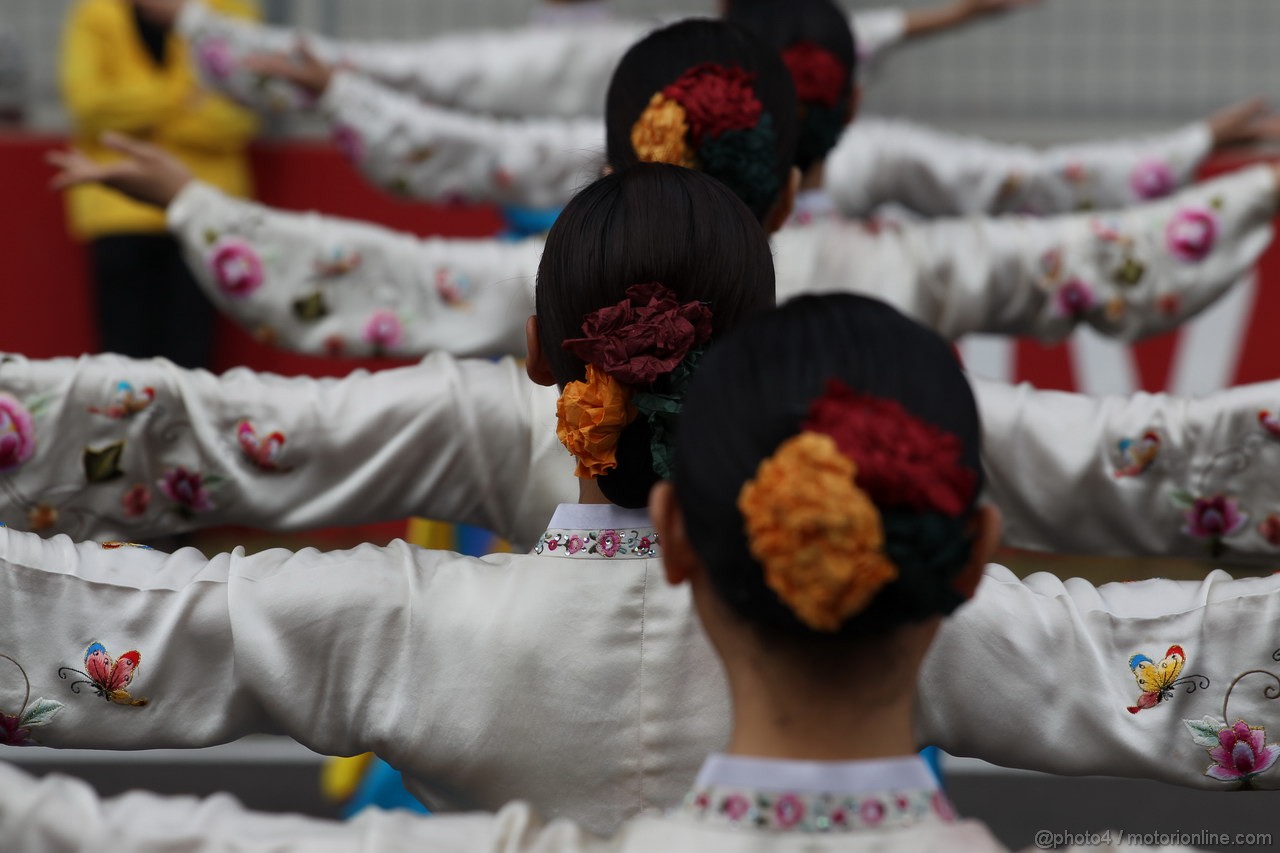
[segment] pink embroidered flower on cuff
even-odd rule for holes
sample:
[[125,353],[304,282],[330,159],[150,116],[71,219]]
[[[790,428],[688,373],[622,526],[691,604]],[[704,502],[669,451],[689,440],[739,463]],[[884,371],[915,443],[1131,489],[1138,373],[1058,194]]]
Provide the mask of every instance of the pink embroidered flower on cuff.
[[585,544],[581,537],[575,535],[569,537],[566,543],[566,549],[570,555],[576,554],[583,550]]
[[219,286],[227,295],[238,298],[248,297],[261,286],[264,280],[264,267],[258,254],[247,242],[234,238],[223,238],[214,248],[209,262],[212,273]]
[[1056,312],[1061,316],[1074,320],[1082,317],[1097,304],[1097,298],[1092,288],[1078,279],[1071,279],[1054,292],[1054,301]]
[[197,62],[202,71],[211,81],[220,82],[227,80],[234,72],[236,65],[234,54],[230,44],[224,39],[212,38],[204,41],[199,45],[197,52]]
[[622,544],[622,539],[619,533],[613,530],[607,530],[601,532],[599,536],[599,549],[602,555],[608,558],[614,557],[618,552]]
[[1267,745],[1265,729],[1261,727],[1250,727],[1243,721],[1239,721],[1234,725],[1219,732],[1219,745],[1208,752],[1215,763],[1205,773],[1212,778],[1224,781],[1247,781],[1254,776],[1271,768],[1280,756],[1280,745]]
[[742,820],[747,816],[751,809],[750,801],[743,795],[739,794],[733,794],[726,798],[723,802],[721,807],[724,814],[732,821],[737,822]]
[[859,815],[864,824],[868,826],[875,826],[882,822],[886,813],[884,806],[879,800],[873,799],[867,799],[862,805],[859,810]]
[[1151,200],[1162,198],[1169,195],[1177,188],[1177,179],[1170,165],[1164,159],[1150,158],[1139,163],[1133,170],[1130,180],[1131,189],[1138,199]]
[[36,448],[34,422],[31,414],[25,406],[10,394],[0,392],[0,474],[13,471],[20,467],[32,457]]
[[1216,244],[1219,231],[1219,223],[1216,214],[1210,209],[1203,207],[1189,207],[1181,210],[1171,219],[1166,229],[1166,241],[1169,252],[1181,261],[1192,263],[1203,261],[1213,250]]
[[1184,533],[1195,538],[1217,540],[1237,533],[1246,525],[1248,518],[1246,514],[1242,513],[1236,500],[1221,495],[1211,498],[1197,498],[1185,515]]
[[200,512],[207,512],[213,508],[201,474],[180,466],[166,472],[163,478],[157,484],[162,493],[184,510]]
[[404,330],[403,324],[393,312],[384,310],[375,313],[369,320],[364,329],[363,335],[365,342],[369,344],[378,352],[384,352],[395,348],[400,342],[403,336]]

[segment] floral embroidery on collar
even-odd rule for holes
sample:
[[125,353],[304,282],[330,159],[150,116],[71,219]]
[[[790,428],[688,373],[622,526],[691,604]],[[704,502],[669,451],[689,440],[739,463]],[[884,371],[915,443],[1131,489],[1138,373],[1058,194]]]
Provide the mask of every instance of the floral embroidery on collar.
[[143,707],[150,703],[147,699],[134,699],[127,691],[140,665],[141,655],[136,651],[128,651],[113,660],[102,643],[94,642],[85,651],[83,671],[70,667],[61,667],[58,671],[59,677],[65,680],[72,674],[83,676],[81,680],[74,680],[71,685],[71,692],[79,694],[83,685],[91,686],[97,696],[111,703],[133,707]]
[[535,546],[534,553],[538,555],[548,554],[552,556],[582,558],[648,558],[660,556],[661,552],[658,534],[651,530],[630,529],[579,530],[551,529],[544,533]]
[[778,793],[709,786],[692,791],[676,813],[700,821],[774,832],[805,833],[830,833],[909,826],[927,822],[954,822],[958,816],[943,793],[935,789],[921,789],[860,795]]
[[9,714],[0,708],[0,745],[13,746],[26,746],[39,745],[31,735],[31,730],[48,725],[63,708],[63,703],[38,697],[33,703],[30,698],[30,682],[24,669],[14,658],[0,653],[0,658],[8,661],[14,665],[22,676],[25,687],[23,702],[15,714]]

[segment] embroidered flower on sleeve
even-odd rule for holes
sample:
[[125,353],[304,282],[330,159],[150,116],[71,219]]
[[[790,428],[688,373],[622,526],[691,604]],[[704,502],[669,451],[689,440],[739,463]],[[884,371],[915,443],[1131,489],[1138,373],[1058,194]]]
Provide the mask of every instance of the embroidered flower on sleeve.
[[600,532],[598,543],[601,554],[607,558],[611,558],[617,555],[622,545],[622,538],[616,530],[605,530]]
[[1130,186],[1136,198],[1143,200],[1154,200],[1170,195],[1177,187],[1177,179],[1173,170],[1167,161],[1159,158],[1148,158],[1140,162],[1134,169],[1130,177]]
[[202,473],[191,471],[184,467],[179,466],[167,471],[157,485],[161,492],[177,505],[180,513],[208,512],[214,508],[207,489],[207,484]]
[[260,436],[253,423],[246,420],[239,423],[236,430],[236,437],[243,456],[253,465],[262,471],[275,472],[280,470],[280,460],[286,440],[284,434],[278,431]]
[[7,393],[0,392],[0,473],[8,473],[16,470],[32,458],[36,448],[34,422],[31,412],[13,396]]
[[30,682],[24,669],[14,658],[0,653],[0,658],[9,661],[17,668],[22,677],[25,687],[23,700],[16,713],[10,714],[0,708],[0,745],[9,746],[27,746],[38,745],[38,741],[32,736],[32,730],[47,726],[64,707],[62,703],[38,697],[33,703],[30,696]]
[[150,506],[152,495],[150,488],[145,483],[136,483],[123,494],[121,500],[123,510],[126,518],[137,518],[145,515]]
[[1055,312],[1060,316],[1073,320],[1077,320],[1081,318],[1096,306],[1098,301],[1094,290],[1086,283],[1078,279],[1072,279],[1057,289],[1054,294],[1054,302]]
[[224,82],[234,73],[236,66],[235,56],[230,44],[225,39],[217,38],[209,38],[202,41],[196,50],[198,66],[211,82]]
[[381,355],[395,348],[403,340],[404,330],[403,323],[394,312],[387,310],[381,310],[374,313],[366,323],[363,333],[364,341],[373,347],[375,353]]
[[83,671],[70,667],[61,667],[58,671],[59,677],[65,680],[73,674],[83,676],[81,680],[73,680],[70,687],[73,693],[80,693],[83,686],[90,686],[97,696],[111,703],[133,707],[142,707],[148,704],[148,699],[134,699],[127,690],[135,676],[141,660],[140,653],[135,650],[126,652],[113,660],[102,643],[94,642],[85,651]]
[[1221,495],[1208,498],[1196,498],[1185,514],[1184,534],[1192,537],[1217,542],[1240,531],[1247,524],[1248,518],[1240,509],[1237,500]]
[[246,241],[229,237],[219,240],[212,250],[209,261],[210,268],[215,280],[224,293],[235,298],[243,298],[249,296],[261,287],[265,278],[263,264],[257,252]]
[[1194,263],[1202,261],[1210,255],[1216,244],[1220,228],[1217,215],[1209,207],[1186,207],[1177,212],[1168,224],[1166,231],[1166,241],[1169,252],[1176,258],[1185,262]]
[[1245,787],[1256,776],[1274,766],[1280,757],[1280,744],[1267,744],[1265,728],[1261,726],[1249,726],[1243,719],[1229,726],[1223,720],[1207,716],[1201,720],[1183,720],[1195,743],[1206,748],[1213,762],[1205,772],[1206,776],[1224,782],[1242,783]]
[[1116,470],[1114,477],[1118,479],[1140,476],[1150,469],[1158,459],[1162,443],[1159,433],[1149,429],[1139,439],[1123,439],[1117,444],[1123,465]]

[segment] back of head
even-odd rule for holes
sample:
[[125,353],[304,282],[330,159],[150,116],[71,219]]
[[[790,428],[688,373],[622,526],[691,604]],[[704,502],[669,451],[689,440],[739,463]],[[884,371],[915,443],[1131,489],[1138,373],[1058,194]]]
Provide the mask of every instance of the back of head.
[[833,0],[731,0],[725,18],[749,31],[779,54],[793,77],[798,99],[798,136],[795,165],[804,172],[823,160],[835,146],[849,120],[858,62],[855,37],[846,14]]
[[676,457],[674,481],[690,542],[706,568],[716,593],[739,617],[772,637],[870,639],[886,636],[900,626],[948,614],[965,599],[954,583],[971,559],[970,522],[981,486],[980,425],[973,394],[947,342],[884,304],[859,295],[799,298],[729,334],[711,350],[689,390]]
[[768,215],[787,183],[794,157],[796,105],[793,84],[777,53],[740,28],[715,20],[686,20],[652,33],[628,51],[613,74],[606,105],[608,163],[616,170],[638,162],[668,162],[697,169],[729,185],[761,221]]
[[550,231],[538,273],[536,308],[540,342],[558,384],[566,387],[566,399],[585,377],[611,382],[622,406],[642,409],[625,418],[618,412],[620,432],[603,460],[584,466],[584,454],[598,455],[602,431],[598,422],[585,443],[566,442],[579,458],[580,477],[590,470],[609,500],[624,507],[645,507],[650,487],[658,480],[679,412],[682,390],[708,341],[775,305],[775,289],[772,259],[767,237],[756,218],[726,186],[694,171],[664,164],[640,164],[614,172],[581,191],[565,208]]

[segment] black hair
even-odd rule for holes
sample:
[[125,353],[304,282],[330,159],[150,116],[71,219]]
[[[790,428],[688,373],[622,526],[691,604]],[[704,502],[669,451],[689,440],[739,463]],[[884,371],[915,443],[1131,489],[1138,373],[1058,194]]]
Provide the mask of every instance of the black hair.
[[[755,478],[760,464],[803,427],[813,402],[823,395],[830,380],[837,379],[856,392],[898,402],[909,414],[960,439],[960,464],[975,473],[974,503],[982,483],[980,422],[972,391],[948,342],[877,299],[841,294],[800,297],[732,332],[710,349],[688,391],[675,456],[674,482],[692,545],[705,564],[717,594],[749,623],[784,637],[827,637],[806,626],[766,583],[762,566],[752,557],[737,499],[745,483]],[[898,569],[899,578],[883,587],[865,610],[849,619],[834,637],[855,639],[881,635],[905,623],[952,612],[964,599],[954,588],[955,579],[969,561],[971,543],[966,530],[973,504],[958,519],[940,514],[881,510],[885,525],[886,554]]]
[[[637,164],[602,178],[579,193],[562,212],[548,234],[537,277],[536,310],[541,345],[559,385],[584,378],[586,365],[561,347],[564,340],[580,337],[587,314],[620,302],[633,285],[657,282],[672,290],[681,301],[707,302],[713,316],[713,338],[743,322],[747,317],[771,309],[776,300],[773,264],[767,236],[755,217],[726,185],[694,171],[668,164]],[[638,418],[623,432],[617,451],[618,467],[598,481],[607,498],[622,507],[646,507],[649,491],[658,478],[652,468],[649,427],[646,418]]]
[[823,160],[835,146],[848,123],[850,104],[858,70],[857,40],[846,12],[831,0],[732,0],[725,16],[727,20],[748,30],[780,54],[797,45],[812,43],[833,57],[845,68],[845,82],[838,103],[833,106],[821,103],[800,101],[795,165],[804,172]]
[[[764,108],[761,123],[771,125],[772,148],[763,151],[749,145],[715,163],[703,163],[701,170],[725,183],[740,196],[760,221],[766,218],[789,179],[796,145],[796,100],[790,75],[778,54],[742,28],[713,19],[691,19],[655,31],[627,51],[613,74],[606,101],[607,158],[613,169],[623,168],[639,161],[632,143],[632,130],[656,94],[679,79],[686,71],[708,63],[739,69],[754,75],[753,92]],[[743,142],[751,142],[770,137],[755,133]]]

